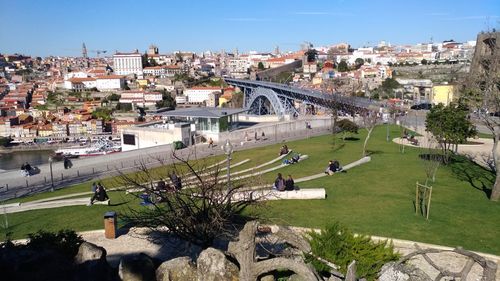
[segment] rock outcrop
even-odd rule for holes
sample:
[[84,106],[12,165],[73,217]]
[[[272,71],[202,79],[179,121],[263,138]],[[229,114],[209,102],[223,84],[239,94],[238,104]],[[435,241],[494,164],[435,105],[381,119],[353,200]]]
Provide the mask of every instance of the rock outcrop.
[[179,257],[162,263],[156,270],[156,281],[174,281],[193,280],[197,280],[197,269],[189,257]]
[[152,260],[148,255],[142,253],[140,254],[128,255],[123,257],[120,261],[118,272],[119,276],[122,281],[152,281],[156,280],[155,273],[155,268],[154,264]]
[[230,281],[239,280],[239,271],[238,267],[227,259],[223,252],[213,248],[207,248],[206,250],[202,251],[200,255],[197,260],[197,281]]

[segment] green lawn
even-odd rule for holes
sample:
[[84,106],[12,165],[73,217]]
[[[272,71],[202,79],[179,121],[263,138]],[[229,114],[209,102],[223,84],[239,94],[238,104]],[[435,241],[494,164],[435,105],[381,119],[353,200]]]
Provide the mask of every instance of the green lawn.
[[[264,209],[249,212],[257,212],[265,219],[273,222],[308,227],[321,227],[334,220],[342,221],[356,232],[452,246],[462,246],[467,249],[500,254],[500,241],[496,239],[500,231],[500,203],[489,202],[482,185],[490,186],[493,176],[490,172],[461,158],[449,166],[439,168],[433,190],[430,217],[428,221],[421,216],[415,215],[413,204],[416,181],[425,182],[424,161],[419,159],[418,155],[429,151],[416,148],[406,148],[403,155],[399,150],[399,145],[386,141],[386,126],[376,128],[367,148],[372,152],[372,161],[343,173],[299,184],[300,188],[324,187],[329,197],[325,200],[294,200],[269,202]],[[14,238],[25,237],[27,233],[33,232],[39,229],[52,230],[63,228],[71,228],[79,231],[103,228],[102,217],[105,211],[126,212],[130,207],[138,208],[138,201],[134,197],[124,195],[124,192],[110,192],[111,200],[116,206],[68,207],[56,209],[33,211],[6,215]],[[332,136],[324,136],[286,143],[288,147],[300,153],[310,155],[309,159],[265,175],[260,180],[268,183],[272,182],[277,172],[297,178],[322,172],[330,159],[338,159],[343,166],[360,158],[365,130],[360,130],[359,140],[342,141],[337,139],[334,146]],[[233,157],[233,164],[248,158],[253,160],[234,169],[236,171],[264,163],[276,157],[281,143],[265,147],[236,152]],[[88,191],[90,187],[89,182],[53,193],[54,196],[66,193]],[[391,127],[391,136],[399,135],[399,128]],[[221,160],[223,156],[210,158],[211,163]],[[276,166],[279,162],[269,165],[269,167]],[[36,197],[51,196],[44,194]]]

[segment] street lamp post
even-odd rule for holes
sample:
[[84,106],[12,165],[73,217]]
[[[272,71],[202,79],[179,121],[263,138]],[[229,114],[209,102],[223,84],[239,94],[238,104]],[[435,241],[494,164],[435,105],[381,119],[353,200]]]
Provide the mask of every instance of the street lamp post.
[[50,155],[48,159],[50,167],[51,183],[51,190],[53,193],[54,189],[54,184],[53,175],[53,171],[52,167],[53,159]]
[[233,152],[233,146],[229,140],[228,138],[222,148],[224,152],[227,156],[227,177],[228,191],[230,187],[230,165],[231,155]]

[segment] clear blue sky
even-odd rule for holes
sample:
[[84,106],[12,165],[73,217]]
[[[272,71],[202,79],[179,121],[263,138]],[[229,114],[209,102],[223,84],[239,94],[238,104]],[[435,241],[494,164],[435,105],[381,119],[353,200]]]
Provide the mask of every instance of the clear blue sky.
[[163,53],[179,50],[203,51],[208,50],[232,50],[237,47],[241,51],[255,50],[260,51],[272,51],[278,44],[282,50],[297,50],[303,41],[310,41],[316,46],[341,42],[347,42],[356,47],[385,40],[394,44],[428,42],[432,36],[435,42],[450,39],[458,41],[475,40],[478,31],[500,27],[500,0],[396,0],[319,0],[313,1],[279,0],[167,0],[163,1],[101,0],[0,0],[0,53],[11,53],[16,52],[33,55],[79,55],[82,42],[86,42],[87,50],[130,51],[136,48],[143,52],[151,43],[155,43]]

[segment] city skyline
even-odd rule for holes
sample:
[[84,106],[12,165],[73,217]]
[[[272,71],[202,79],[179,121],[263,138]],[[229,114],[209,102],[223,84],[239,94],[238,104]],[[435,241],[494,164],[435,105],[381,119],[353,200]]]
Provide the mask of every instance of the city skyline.
[[[403,3],[386,0],[375,3],[371,1],[317,1],[313,3],[300,1],[215,1],[208,5],[201,1],[171,2],[149,1],[145,3],[136,1],[73,1],[64,3],[45,1],[1,1],[0,16],[4,19],[0,29],[0,53],[19,53],[38,56],[58,55],[63,56],[80,56],[82,42],[86,44],[88,50],[107,50],[108,55],[117,51],[130,51],[137,49],[143,53],[151,43],[157,45],[163,54],[183,49],[198,52],[209,50],[213,51],[238,49],[242,52],[253,51],[272,51],[276,46],[285,51],[298,49],[304,41],[312,42],[316,46],[328,45],[345,41],[353,46],[374,45],[383,40],[395,44],[412,44],[432,41],[437,42],[452,39],[461,42],[475,39],[478,32],[499,27],[500,1],[481,1],[407,1]],[[90,57],[96,53],[89,52]]]

